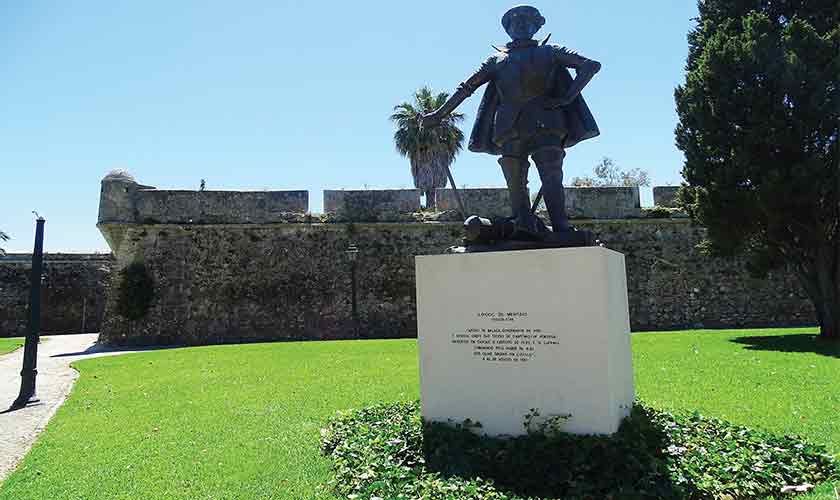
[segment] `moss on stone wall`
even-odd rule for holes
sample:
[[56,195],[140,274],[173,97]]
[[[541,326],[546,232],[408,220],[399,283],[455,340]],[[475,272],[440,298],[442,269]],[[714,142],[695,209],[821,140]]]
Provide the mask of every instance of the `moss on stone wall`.
[[147,313],[154,299],[154,281],[143,263],[134,263],[119,271],[119,282],[116,294],[116,304],[115,311],[122,317],[130,321],[142,319]]

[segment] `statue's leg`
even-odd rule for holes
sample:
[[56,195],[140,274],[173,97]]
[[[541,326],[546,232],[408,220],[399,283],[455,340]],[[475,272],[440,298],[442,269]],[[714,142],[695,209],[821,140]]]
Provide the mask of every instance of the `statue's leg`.
[[542,193],[552,224],[554,232],[563,232],[570,230],[565,205],[565,194],[563,184],[563,161],[565,157],[565,152],[563,148],[558,146],[546,146],[536,150],[532,155],[537,167],[542,183]]
[[527,191],[529,163],[526,157],[507,156],[503,156],[498,160],[506,180],[509,193],[512,210],[512,214],[515,219],[516,223],[520,228],[529,232],[538,232],[538,227],[534,218],[530,212],[530,200]]
[[502,156],[498,161],[502,168],[506,181],[509,192],[512,209],[512,215],[516,217],[527,212],[529,208],[529,202],[527,192],[528,172],[530,164],[526,158],[507,156]]

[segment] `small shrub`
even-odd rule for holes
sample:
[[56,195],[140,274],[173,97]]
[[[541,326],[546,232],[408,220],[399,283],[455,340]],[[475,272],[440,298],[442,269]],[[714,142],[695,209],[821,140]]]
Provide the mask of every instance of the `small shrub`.
[[681,213],[680,209],[667,207],[657,205],[653,207],[646,207],[642,209],[642,213],[644,218],[670,218]]
[[632,498],[641,499],[761,498],[778,493],[783,486],[819,482],[838,476],[837,465],[824,448],[792,436],[781,437],[693,414],[671,414],[637,404],[614,436],[580,436],[553,432],[549,435],[532,434],[506,439],[483,437],[470,430],[476,425],[423,423],[418,402],[379,405],[337,414],[322,431],[322,452],[333,459],[335,476],[330,485],[344,498],[369,499],[379,498],[485,500]]
[[136,320],[145,316],[154,298],[154,282],[143,263],[134,263],[129,265],[120,272],[120,279],[117,294],[116,310],[119,315],[129,320]]

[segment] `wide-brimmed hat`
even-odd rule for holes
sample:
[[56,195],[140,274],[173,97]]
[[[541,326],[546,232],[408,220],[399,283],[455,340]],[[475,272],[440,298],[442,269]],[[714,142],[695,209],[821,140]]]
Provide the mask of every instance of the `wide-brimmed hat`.
[[533,15],[539,19],[540,27],[545,24],[545,18],[542,16],[537,8],[529,5],[517,5],[506,12],[503,16],[501,22],[503,27],[507,30],[512,16],[515,13],[520,12],[527,11],[527,13]]

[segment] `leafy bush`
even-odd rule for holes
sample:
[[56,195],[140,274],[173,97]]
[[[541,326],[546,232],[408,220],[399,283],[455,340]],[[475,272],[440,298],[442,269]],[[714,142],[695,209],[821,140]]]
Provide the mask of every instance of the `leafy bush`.
[[642,213],[644,218],[670,218],[676,215],[676,216],[685,215],[680,209],[674,208],[664,207],[658,205],[653,207],[648,207],[642,208]]
[[154,282],[143,263],[134,263],[129,265],[120,272],[120,279],[117,294],[116,310],[119,315],[130,320],[137,320],[146,315],[154,297]]
[[757,498],[777,494],[783,486],[817,482],[838,476],[838,467],[825,449],[794,436],[777,436],[694,414],[671,414],[637,404],[614,436],[578,436],[566,434],[531,435],[506,439],[482,437],[469,430],[474,424],[447,425],[423,423],[418,402],[385,404],[337,414],[322,431],[322,452],[334,460],[335,477],[330,484],[340,496],[361,499],[452,499],[467,500],[545,498],[592,499],[610,498],[654,499]]

